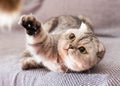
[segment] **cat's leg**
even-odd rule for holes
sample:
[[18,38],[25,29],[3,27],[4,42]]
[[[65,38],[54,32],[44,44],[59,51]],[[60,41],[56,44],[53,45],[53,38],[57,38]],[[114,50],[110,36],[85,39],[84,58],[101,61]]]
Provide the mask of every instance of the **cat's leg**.
[[20,59],[20,64],[22,69],[25,70],[31,69],[38,68],[42,67],[42,64],[40,63],[38,64],[33,57],[28,57]]
[[[47,60],[46,61],[52,62],[50,63],[52,64],[54,65],[56,62],[55,63],[56,59],[55,57],[59,55],[56,54],[56,56],[54,55],[55,51],[57,51],[56,45],[57,47],[56,43],[52,42],[55,40],[45,31],[44,32],[44,28],[42,24],[32,15],[25,15],[23,16],[22,16],[19,22],[19,24],[20,24],[25,28],[26,32],[26,46],[27,50],[29,50],[31,54],[36,59],[37,63],[41,61],[42,61],[43,65],[49,68],[50,66],[51,65],[47,65],[43,64],[46,63],[43,61]],[[32,60],[29,61],[29,59],[27,60],[25,60],[25,64],[29,64],[29,62],[31,66],[31,62],[33,62],[34,64],[35,60],[33,61],[34,60],[30,61]],[[25,69],[26,69],[26,66],[24,66],[24,62],[22,68]],[[53,58],[47,58],[51,56]],[[36,64],[35,62],[34,66]],[[56,46],[54,47],[51,46]],[[44,60],[42,59],[46,59]]]
[[24,50],[21,54],[20,56],[24,58],[28,57],[32,57],[32,56],[28,50]]
[[21,55],[22,58],[20,60],[20,64],[22,69],[25,70],[37,68],[43,67],[41,63],[40,62],[38,63],[32,56],[28,50],[24,50]]
[[[32,15],[23,15],[20,20],[19,23],[20,24],[25,28],[26,32],[26,49],[29,50],[29,51],[31,54],[32,55],[36,58],[38,59],[42,57],[43,58],[45,58],[51,56],[51,54],[54,54],[49,52],[53,52],[53,49],[55,47],[50,47],[53,46],[58,46],[55,44],[53,44],[54,38],[45,31],[43,26],[41,22],[40,22]],[[57,49],[56,47],[55,49]]]

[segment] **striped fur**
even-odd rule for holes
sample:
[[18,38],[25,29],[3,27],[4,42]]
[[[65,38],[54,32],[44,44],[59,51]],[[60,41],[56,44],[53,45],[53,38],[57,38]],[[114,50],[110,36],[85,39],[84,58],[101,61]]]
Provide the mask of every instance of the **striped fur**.
[[[68,70],[77,71],[83,71],[88,69],[94,66],[101,60],[104,55],[105,51],[103,44],[95,37],[94,32],[90,23],[88,19],[82,16],[77,16],[79,17],[73,16],[61,16],[53,18],[47,21],[43,24],[36,19],[33,15],[25,15],[23,16],[22,16],[19,22],[26,30],[26,44],[27,52],[32,56],[29,58],[23,59],[26,60],[21,63],[25,65],[22,65],[23,70],[24,69],[30,69],[30,67],[33,68],[33,63],[35,64],[34,66],[36,66],[36,64],[41,64],[49,69],[49,70],[63,72],[67,72]],[[74,40],[72,39],[71,41],[70,36],[72,34],[76,35],[75,36]],[[86,49],[86,53],[82,53],[82,51],[80,51],[81,47],[83,47],[85,51]],[[30,65],[31,63],[32,65],[32,66],[28,66],[28,60]],[[25,61],[28,68],[26,68],[25,63]],[[27,59],[31,59],[30,58],[32,58],[32,61]],[[34,63],[33,61],[34,58]]]

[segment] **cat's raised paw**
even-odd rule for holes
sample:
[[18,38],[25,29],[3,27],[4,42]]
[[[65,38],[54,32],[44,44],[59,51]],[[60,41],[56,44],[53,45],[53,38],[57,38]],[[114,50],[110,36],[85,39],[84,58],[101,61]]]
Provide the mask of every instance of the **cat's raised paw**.
[[20,18],[19,23],[21,25],[25,28],[28,35],[34,35],[40,32],[41,24],[34,16],[30,14],[31,15],[24,15]]

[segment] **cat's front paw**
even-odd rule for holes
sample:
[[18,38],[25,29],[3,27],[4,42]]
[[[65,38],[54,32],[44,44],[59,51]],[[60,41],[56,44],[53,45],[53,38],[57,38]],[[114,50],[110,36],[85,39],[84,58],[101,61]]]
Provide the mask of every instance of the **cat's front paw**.
[[20,18],[19,23],[21,25],[25,28],[28,35],[34,35],[40,32],[41,24],[34,16],[30,14],[31,15],[24,15]]

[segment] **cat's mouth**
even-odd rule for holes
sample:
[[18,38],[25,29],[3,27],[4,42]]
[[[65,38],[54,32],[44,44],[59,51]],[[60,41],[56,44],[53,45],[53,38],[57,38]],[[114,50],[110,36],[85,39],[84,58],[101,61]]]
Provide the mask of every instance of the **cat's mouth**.
[[67,52],[67,54],[69,50],[72,50],[76,48],[72,45],[70,43],[65,49]]

